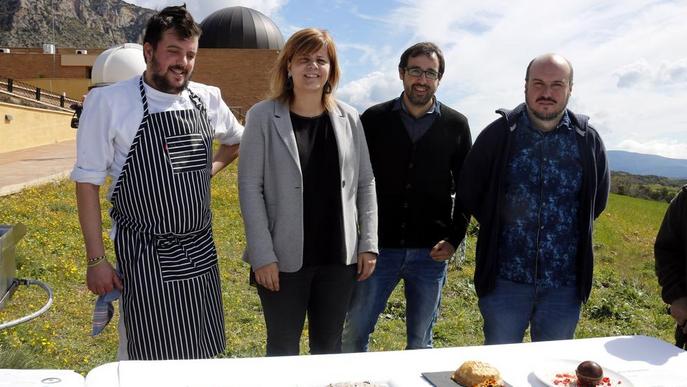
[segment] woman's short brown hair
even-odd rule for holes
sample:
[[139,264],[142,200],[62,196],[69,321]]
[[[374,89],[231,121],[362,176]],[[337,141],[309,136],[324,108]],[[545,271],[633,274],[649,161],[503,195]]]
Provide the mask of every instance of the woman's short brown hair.
[[292,103],[294,96],[292,82],[288,78],[288,67],[290,63],[296,55],[309,55],[319,50],[323,47],[326,47],[330,63],[329,79],[325,85],[322,97],[322,106],[329,110],[334,107],[335,101],[332,95],[333,91],[336,87],[340,78],[340,71],[334,42],[330,34],[325,30],[313,28],[306,28],[296,32],[288,39],[280,53],[276,63],[272,70],[271,83],[271,93],[270,98],[285,103]]

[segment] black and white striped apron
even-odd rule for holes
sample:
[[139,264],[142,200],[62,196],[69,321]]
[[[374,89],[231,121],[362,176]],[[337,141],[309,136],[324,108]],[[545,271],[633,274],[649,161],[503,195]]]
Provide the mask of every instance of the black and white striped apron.
[[142,360],[208,358],[223,352],[225,347],[224,322],[216,251],[212,237],[210,205],[210,178],[213,132],[204,106],[198,97],[188,90],[194,109],[149,114],[142,76],[139,85],[144,114],[111,198],[112,204],[111,215],[116,224],[115,251],[124,282],[122,304],[129,360]]

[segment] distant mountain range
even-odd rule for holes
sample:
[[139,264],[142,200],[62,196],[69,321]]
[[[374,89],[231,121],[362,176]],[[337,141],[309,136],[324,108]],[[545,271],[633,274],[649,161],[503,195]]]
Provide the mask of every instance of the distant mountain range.
[[687,160],[681,159],[673,159],[655,155],[644,154],[615,150],[607,151],[609,163],[610,171],[621,171],[639,175],[653,175],[674,178],[683,179],[687,178]]
[[140,42],[145,25],[155,11],[133,5],[121,0],[0,0],[0,47],[40,47],[45,43],[52,43],[60,47],[93,48],[106,48],[118,44],[130,42]]

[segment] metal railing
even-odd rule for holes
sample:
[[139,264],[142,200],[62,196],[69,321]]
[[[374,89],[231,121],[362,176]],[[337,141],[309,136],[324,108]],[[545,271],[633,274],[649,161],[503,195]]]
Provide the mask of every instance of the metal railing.
[[77,103],[77,105],[80,101],[66,97],[64,94],[57,94],[26,83],[9,78],[0,77],[0,90],[4,90],[10,93],[26,98],[42,102],[52,106],[69,109],[70,105]]
[[[9,78],[0,77],[0,90],[6,91],[12,94],[29,99],[35,100],[53,106],[76,111],[75,106],[81,107],[81,101],[69,98],[64,95],[56,94],[32,85]],[[230,106],[231,110],[239,121],[243,124],[245,123],[245,112],[243,106]]]

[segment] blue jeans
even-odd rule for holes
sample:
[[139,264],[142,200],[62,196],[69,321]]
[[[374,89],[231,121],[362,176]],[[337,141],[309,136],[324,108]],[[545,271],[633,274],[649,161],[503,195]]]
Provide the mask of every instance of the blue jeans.
[[400,280],[404,279],[406,304],[407,349],[432,348],[432,329],[437,317],[441,299],[441,291],[446,279],[447,263],[434,261],[429,255],[430,249],[382,249],[377,260],[377,264],[373,275],[365,281],[356,284],[344,327],[342,348],[344,352],[360,352],[368,350],[369,336],[373,332],[379,316],[384,311],[389,297]]
[[495,289],[479,299],[478,303],[480,311],[484,319],[484,328],[485,344],[495,344],[518,343],[522,342],[526,329],[530,326],[531,341],[542,341],[572,339],[580,316],[581,302],[578,296],[576,287],[544,288],[538,288],[531,284],[518,283],[497,278]]

